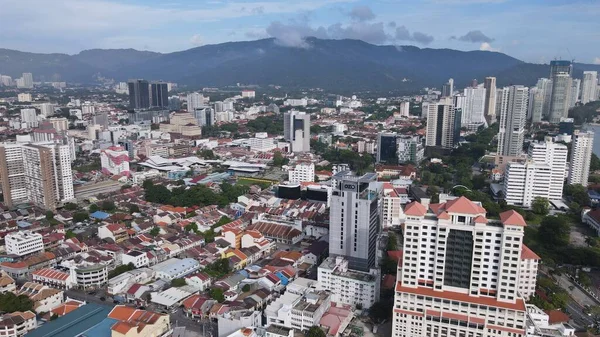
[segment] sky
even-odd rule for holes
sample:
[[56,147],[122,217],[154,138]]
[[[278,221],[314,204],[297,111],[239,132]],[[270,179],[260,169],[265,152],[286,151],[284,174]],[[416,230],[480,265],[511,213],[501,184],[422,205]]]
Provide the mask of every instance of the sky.
[[448,48],[462,50],[478,50],[499,51],[528,62],[546,63],[555,58],[573,59],[577,62],[600,64],[600,1],[596,0],[311,0],[29,0],[0,0],[1,23],[0,30],[0,47],[32,52],[75,54],[85,49],[100,48],[130,48],[160,52],[174,52],[208,44],[274,37],[279,44],[293,48],[309,48],[304,36],[338,39],[345,38],[359,39],[373,44],[412,45],[424,48]]

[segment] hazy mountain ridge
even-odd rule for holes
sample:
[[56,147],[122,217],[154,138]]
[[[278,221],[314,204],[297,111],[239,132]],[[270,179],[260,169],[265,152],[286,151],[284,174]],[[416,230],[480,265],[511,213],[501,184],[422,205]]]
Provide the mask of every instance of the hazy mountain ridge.
[[[308,48],[294,48],[282,46],[273,39],[225,43],[198,47],[183,51],[163,54],[131,49],[97,49],[87,50],[75,55],[28,53],[0,48],[0,73],[18,77],[23,72],[33,72],[35,80],[60,80],[79,83],[93,83],[96,74],[122,81],[132,78],[172,81],[193,87],[233,85],[239,83],[266,85],[272,84],[290,87],[320,87],[335,90],[417,90],[425,86],[439,87],[450,77],[454,78],[457,88],[465,87],[474,78],[482,81],[485,76],[497,76],[499,86],[511,84],[534,85],[538,78],[549,76],[549,66],[524,62],[504,54],[496,52],[422,48],[411,46],[379,46],[356,40],[327,40],[307,38]],[[580,77],[583,70],[600,70],[600,65],[575,64],[575,77]]]

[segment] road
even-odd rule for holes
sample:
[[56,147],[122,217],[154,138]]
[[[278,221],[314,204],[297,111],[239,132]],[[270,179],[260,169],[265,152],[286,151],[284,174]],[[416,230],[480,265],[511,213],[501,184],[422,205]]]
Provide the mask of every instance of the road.
[[573,300],[570,300],[567,304],[567,310],[574,322],[581,327],[584,328],[594,323],[594,320],[589,316],[583,312],[583,308]]
[[554,277],[557,281],[560,286],[566,290],[569,294],[579,305],[584,306],[586,305],[591,306],[596,306],[600,304],[599,302],[588,294],[579,286],[573,282],[565,275],[554,275]]

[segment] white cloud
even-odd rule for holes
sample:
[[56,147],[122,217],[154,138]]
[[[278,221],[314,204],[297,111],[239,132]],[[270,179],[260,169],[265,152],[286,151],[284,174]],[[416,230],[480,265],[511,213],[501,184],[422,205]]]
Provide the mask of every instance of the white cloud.
[[593,62],[593,64],[595,64],[600,65],[600,57],[596,57]]
[[498,52],[501,50],[498,48],[493,48],[490,43],[486,42],[482,42],[484,43],[481,43],[479,50],[484,51]]
[[263,0],[256,0],[248,2],[239,0],[198,5],[186,7],[179,6],[134,4],[117,0],[65,0],[59,1],[37,0],[21,0],[17,1],[1,1],[2,25],[0,32],[0,40],[31,40],[32,36],[50,41],[76,41],[97,41],[114,39],[119,40],[122,35],[146,35],[156,39],[152,47],[163,48],[162,41],[163,37],[148,32],[161,27],[209,22],[273,14],[288,14],[314,10],[336,3],[351,3],[357,0],[314,0],[289,2],[284,0],[271,1]]
[[190,39],[190,43],[195,46],[202,46],[204,43],[202,36],[198,34],[194,34]]

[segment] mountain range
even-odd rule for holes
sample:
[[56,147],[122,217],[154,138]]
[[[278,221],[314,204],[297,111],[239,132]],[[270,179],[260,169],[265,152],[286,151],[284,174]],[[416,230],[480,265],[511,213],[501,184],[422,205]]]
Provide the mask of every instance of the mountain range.
[[[92,84],[100,77],[124,81],[130,78],[140,78],[175,82],[192,88],[229,86],[237,83],[252,84],[263,86],[276,85],[292,88],[303,88],[318,87],[332,90],[363,91],[413,91],[425,87],[439,87],[450,78],[454,78],[455,85],[459,88],[468,85],[474,79],[481,81],[487,76],[496,76],[498,86],[514,84],[532,85],[541,77],[549,77],[549,65],[527,63],[500,52],[421,48],[412,46],[373,45],[359,40],[328,40],[313,38],[306,38],[306,49],[283,46],[273,38],[258,40],[207,45],[173,53],[159,53],[129,49],[95,49],[83,51],[76,55],[31,53],[0,48],[0,74],[18,77],[24,72],[32,72],[36,81],[65,81],[73,83]],[[600,65],[574,63],[574,77],[580,78],[584,70],[600,70]]]

